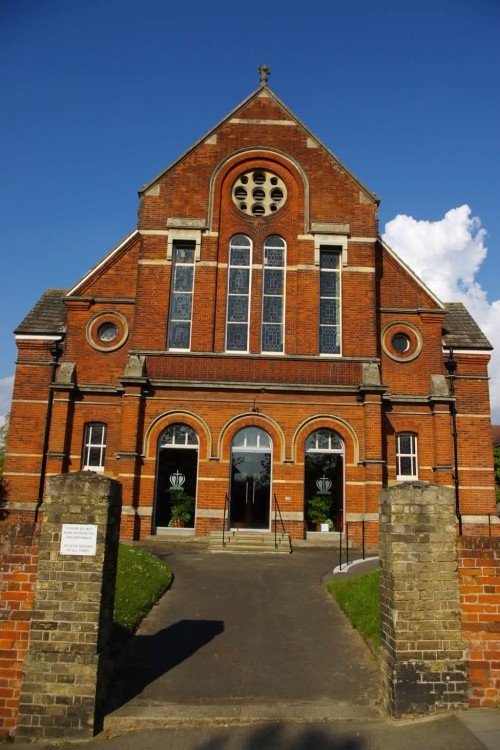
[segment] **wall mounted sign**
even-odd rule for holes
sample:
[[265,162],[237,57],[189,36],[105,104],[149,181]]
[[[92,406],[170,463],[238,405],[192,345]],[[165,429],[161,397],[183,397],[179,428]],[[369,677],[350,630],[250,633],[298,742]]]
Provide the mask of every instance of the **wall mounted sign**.
[[93,524],[62,524],[62,528],[60,550],[60,555],[71,555],[96,556],[97,531],[97,525]]

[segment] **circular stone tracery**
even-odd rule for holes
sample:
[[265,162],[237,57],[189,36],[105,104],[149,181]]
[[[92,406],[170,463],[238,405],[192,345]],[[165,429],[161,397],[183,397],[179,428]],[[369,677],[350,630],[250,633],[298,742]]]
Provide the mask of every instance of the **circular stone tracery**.
[[233,185],[232,192],[232,199],[236,206],[244,213],[255,216],[267,216],[275,212],[285,204],[287,196],[286,184],[276,175],[263,169],[255,169],[246,172],[239,176]]
[[406,321],[395,321],[385,326],[380,337],[384,353],[393,360],[401,362],[409,362],[415,359],[421,353],[423,342],[421,333],[415,325]]
[[95,349],[102,352],[111,352],[121,347],[127,339],[129,334],[129,328],[128,323],[124,315],[118,312],[112,310],[96,312],[88,322],[86,328],[86,338],[89,344]]

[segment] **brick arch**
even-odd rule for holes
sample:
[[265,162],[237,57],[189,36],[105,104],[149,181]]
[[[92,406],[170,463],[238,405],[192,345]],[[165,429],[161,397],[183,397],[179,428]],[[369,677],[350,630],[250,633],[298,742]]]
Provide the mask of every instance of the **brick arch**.
[[391,431],[387,433],[390,434],[395,435],[402,432],[409,433],[414,433],[418,435],[422,428],[422,422],[420,422],[414,418],[409,417],[405,418],[404,415],[401,419],[398,415],[397,421],[391,425]]
[[229,460],[231,452],[231,443],[234,436],[241,428],[253,426],[259,427],[266,431],[271,438],[273,446],[273,457],[282,463],[285,456],[285,437],[282,429],[279,424],[269,417],[265,415],[253,413],[244,413],[234,417],[223,426],[220,433],[218,443],[218,458]]
[[218,218],[221,212],[221,202],[220,198],[222,187],[227,180],[235,179],[240,172],[257,167],[274,171],[283,177],[283,171],[292,178],[296,194],[294,199],[304,207],[304,234],[309,230],[309,183],[307,175],[301,165],[291,156],[277,149],[265,148],[260,149],[250,148],[244,148],[236,151],[223,159],[215,168],[210,179],[208,217],[209,228],[212,230],[218,226]]
[[161,414],[154,419],[149,426],[144,437],[143,450],[143,456],[156,459],[156,455],[159,437],[164,430],[171,425],[177,423],[182,423],[187,425],[195,431],[198,437],[199,443],[198,449],[199,453],[199,458],[210,458],[212,447],[212,439],[210,431],[206,423],[199,417],[192,412],[180,410],[172,410]]
[[305,443],[310,434],[318,429],[331,429],[338,433],[344,442],[346,463],[359,463],[359,440],[353,428],[343,419],[329,415],[315,415],[302,422],[297,428],[292,439],[292,460],[296,463],[302,463],[305,450]]

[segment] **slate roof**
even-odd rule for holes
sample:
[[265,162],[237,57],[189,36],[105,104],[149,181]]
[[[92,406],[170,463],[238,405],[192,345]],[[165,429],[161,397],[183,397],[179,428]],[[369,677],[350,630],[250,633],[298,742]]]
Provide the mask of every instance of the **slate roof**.
[[47,289],[32,309],[26,316],[14,332],[17,335],[23,335],[32,334],[36,335],[49,334],[55,335],[56,334],[64,333],[66,329],[66,313],[63,298],[68,290],[62,289]]
[[493,347],[462,303],[445,303],[445,307],[447,312],[444,322],[444,329],[443,342],[445,346],[457,348],[488,349],[492,349]]

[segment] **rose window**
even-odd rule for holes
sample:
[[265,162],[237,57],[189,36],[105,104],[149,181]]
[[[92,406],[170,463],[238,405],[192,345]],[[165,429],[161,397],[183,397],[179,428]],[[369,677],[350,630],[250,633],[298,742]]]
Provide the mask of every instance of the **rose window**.
[[233,201],[240,210],[247,214],[255,216],[267,216],[275,212],[284,205],[287,195],[286,185],[281,178],[274,174],[265,170],[257,169],[248,171],[239,176],[233,185],[232,194]]

